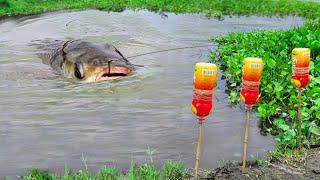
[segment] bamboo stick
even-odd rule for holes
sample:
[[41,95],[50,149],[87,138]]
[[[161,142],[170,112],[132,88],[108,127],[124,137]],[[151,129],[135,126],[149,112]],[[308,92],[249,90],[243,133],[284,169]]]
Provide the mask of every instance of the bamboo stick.
[[301,98],[302,90],[300,89],[297,90],[298,94],[298,107],[297,118],[298,122],[297,133],[298,146],[298,150],[300,151],[302,147],[301,130],[301,126],[302,122],[301,117]]
[[246,118],[245,129],[244,136],[243,147],[243,151],[242,158],[243,156],[242,163],[243,161],[242,167],[242,171],[245,171],[246,166],[247,154],[248,137],[248,134],[250,122],[250,117],[251,107],[246,107]]
[[198,137],[197,141],[196,154],[195,169],[195,177],[198,178],[199,173],[199,169],[200,155],[201,151],[202,135],[203,128],[202,124],[203,126],[202,120],[199,119],[198,122]]

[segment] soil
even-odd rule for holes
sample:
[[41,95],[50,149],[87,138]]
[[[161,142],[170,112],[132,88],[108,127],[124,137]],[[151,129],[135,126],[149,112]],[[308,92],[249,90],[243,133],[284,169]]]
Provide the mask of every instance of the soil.
[[303,156],[286,158],[282,157],[273,157],[268,160],[263,160],[249,161],[246,172],[241,172],[241,163],[227,163],[221,167],[215,169],[211,171],[207,171],[201,170],[201,179],[228,179],[247,180],[256,179],[277,180],[288,179],[292,180],[309,179],[315,180],[316,179],[320,179],[320,148],[315,148],[306,151]]

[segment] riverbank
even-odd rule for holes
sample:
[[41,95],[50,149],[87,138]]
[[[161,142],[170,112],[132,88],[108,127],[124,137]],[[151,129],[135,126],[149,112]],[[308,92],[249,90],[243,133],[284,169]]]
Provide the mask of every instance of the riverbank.
[[[259,159],[248,161],[248,167],[246,172],[241,172],[241,163],[237,162],[229,162],[213,170],[200,170],[200,178],[203,179],[260,179],[272,179],[276,180],[289,179],[320,179],[320,148],[316,148],[308,150],[306,149],[300,152],[294,151],[286,151],[286,154],[281,151],[274,151],[270,153],[267,159]],[[148,164],[137,166],[131,163],[131,167],[126,173],[115,168],[106,168],[108,167],[101,168],[97,174],[93,174],[86,170],[86,169],[73,172],[66,169],[63,175],[58,175],[52,172],[36,169],[30,169],[27,174],[28,175],[21,177],[26,180],[40,180],[76,179],[87,180],[92,179],[101,180],[131,179],[148,180],[152,179],[155,180],[166,179],[171,180],[194,179],[193,170],[184,168],[182,164],[178,162],[168,162],[160,169],[152,165]]]
[[73,172],[66,168],[65,172],[61,175],[48,171],[44,170],[36,169],[31,169],[28,171],[26,176],[22,176],[21,178],[27,180],[58,180],[62,179],[67,180],[75,179],[82,180],[116,180],[120,179],[127,180],[127,179],[132,180],[136,179],[143,180],[155,180],[166,179],[175,180],[184,179],[190,177],[187,172],[187,171],[180,162],[166,162],[161,169],[156,167],[151,163],[137,166],[132,160],[131,165],[129,171],[122,171],[114,167],[103,167],[95,174],[88,171],[86,163],[84,160],[83,164],[85,168],[83,170],[79,170],[75,172]]
[[204,13],[209,16],[220,17],[224,15],[279,15],[295,15],[307,18],[313,18],[320,17],[320,4],[316,2],[306,2],[295,0],[271,0],[267,1],[263,0],[250,0],[252,1],[240,0],[237,1],[233,0],[226,1],[216,0],[203,0],[199,1],[195,0],[187,1],[164,1],[152,0],[148,1],[140,0],[133,0],[127,1],[123,0],[119,1],[115,0],[101,1],[92,0],[80,1],[66,0],[58,2],[54,0],[38,1],[40,0],[0,0],[0,16],[27,15],[66,9],[76,9],[80,10],[85,9],[97,9],[107,11],[122,11],[126,9],[145,9],[156,12],[192,13]]
[[274,154],[271,153],[268,159],[264,160],[258,160],[250,161],[248,168],[246,172],[241,172],[241,163],[228,163],[221,167],[217,168],[212,171],[207,172],[203,173],[203,178],[212,179],[265,179],[273,179],[277,180],[288,179],[320,179],[320,148],[313,148],[315,149],[305,150],[301,151],[300,153],[296,151],[289,151],[285,154],[281,154],[284,152],[273,152]]

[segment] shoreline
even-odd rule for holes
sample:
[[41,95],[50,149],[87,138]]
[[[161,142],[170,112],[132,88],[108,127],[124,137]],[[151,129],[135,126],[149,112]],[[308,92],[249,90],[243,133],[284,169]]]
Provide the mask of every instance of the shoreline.
[[[246,172],[242,172],[241,167],[241,162],[236,161],[223,163],[223,165],[213,169],[200,169],[199,175],[201,179],[274,179],[278,180],[291,178],[296,179],[316,179],[320,178],[320,147],[312,149],[305,149],[301,152],[294,150],[290,150],[283,154],[280,152],[272,151],[266,159],[261,159],[251,160],[247,162],[248,166]],[[121,171],[114,167],[102,168],[100,170],[97,174],[93,174],[85,169],[72,172],[66,169],[63,175],[58,175],[51,171],[36,169],[30,169],[26,176],[21,176],[19,177],[27,180],[40,179],[45,179],[52,180],[70,178],[95,179],[130,179],[134,178],[147,180],[150,179],[170,179],[174,180],[183,179],[195,179],[192,168],[188,169],[184,168],[180,162],[170,162],[165,164],[162,169],[157,168],[151,164],[144,164],[139,166],[135,165],[131,162],[131,167],[126,171]]]
[[248,167],[246,172],[241,172],[241,163],[237,162],[228,162],[223,166],[216,168],[212,171],[206,172],[206,175],[203,175],[203,178],[208,179],[272,179],[316,179],[320,178],[320,147],[308,150],[305,149],[302,154],[296,151],[290,151],[290,153],[285,155],[276,154],[272,154],[266,159],[260,159],[252,161],[248,161]]
[[22,15],[22,16],[62,10],[71,10],[96,9],[111,12],[121,12],[127,9],[136,10],[145,9],[154,12],[191,13],[204,13],[209,17],[220,17],[223,15],[264,15],[268,16],[273,15],[277,15],[281,16],[288,15],[294,15],[310,19],[320,17],[320,12],[316,10],[320,9],[320,3],[309,1],[305,2],[296,0],[280,0],[282,1],[271,0],[267,2],[262,0],[253,0],[251,3],[243,0],[239,1],[231,1],[227,3],[224,3],[218,0],[199,2],[195,0],[180,3],[174,2],[150,1],[146,2],[138,0],[134,0],[129,2],[125,1],[121,1],[111,0],[107,2],[88,0],[84,2],[80,1],[76,2],[67,0],[57,3],[53,0],[44,1],[44,2],[34,0],[28,1],[22,0],[18,2],[11,0],[0,0],[0,17],[5,16]]

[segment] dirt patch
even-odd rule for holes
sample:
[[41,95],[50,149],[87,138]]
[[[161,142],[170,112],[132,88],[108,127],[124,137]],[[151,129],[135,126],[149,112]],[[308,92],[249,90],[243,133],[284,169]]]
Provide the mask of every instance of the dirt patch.
[[263,160],[253,161],[248,162],[248,168],[246,172],[241,172],[241,163],[228,163],[221,167],[217,168],[212,171],[201,171],[201,179],[235,179],[239,180],[256,179],[278,180],[283,179],[297,180],[304,179],[320,179],[320,148],[316,148],[307,151],[303,156],[287,158],[281,157],[274,157],[267,161]]

